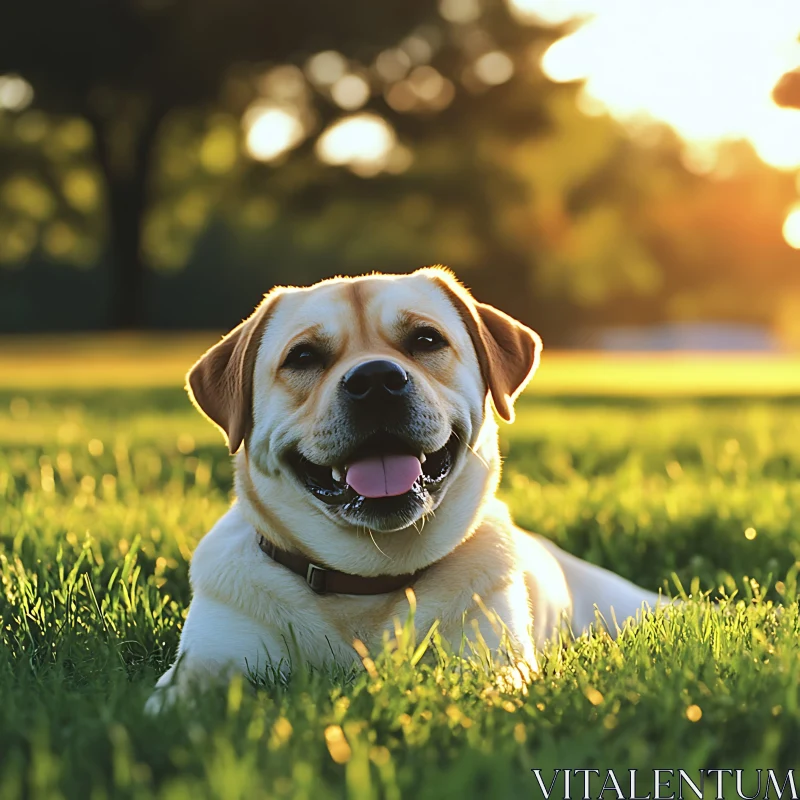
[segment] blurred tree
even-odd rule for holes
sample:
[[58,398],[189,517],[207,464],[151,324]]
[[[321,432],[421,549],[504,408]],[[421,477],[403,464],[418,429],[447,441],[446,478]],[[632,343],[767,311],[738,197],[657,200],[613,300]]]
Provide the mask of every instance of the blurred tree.
[[[315,154],[327,133],[298,145],[291,158],[269,159],[266,164],[245,163],[224,172],[225,202],[214,212],[199,197],[197,171],[188,170],[184,179],[170,181],[181,200],[170,202],[167,191],[154,217],[147,251],[165,267],[183,263],[187,248],[210,214],[221,214],[255,250],[270,254],[270,278],[280,281],[313,280],[326,275],[379,269],[397,271],[438,260],[451,264],[485,298],[555,334],[569,325],[569,306],[583,307],[623,288],[651,294],[659,285],[658,269],[624,221],[639,200],[638,186],[603,196],[615,173],[624,170],[626,140],[620,127],[607,117],[587,117],[575,106],[579,85],[554,86],[542,74],[538,58],[559,31],[519,27],[495,4],[475,23],[428,26],[413,37],[429,43],[429,50],[415,66],[410,57],[395,78],[377,86],[363,106],[389,120],[403,150],[409,144],[412,153],[398,171],[390,161],[365,181],[362,167],[321,166]],[[183,127],[172,138],[165,164],[174,168],[182,154],[195,153],[201,162],[210,142],[235,136],[236,117],[278,100],[268,95],[271,82],[292,81],[291,68],[281,66],[266,72],[242,97],[234,115]],[[341,113],[331,97],[336,91],[321,89],[318,107],[323,126]],[[367,74],[367,66],[350,64],[350,74]],[[277,253],[292,253],[287,270]]]
[[[411,27],[436,12],[433,0],[350,0],[346,3],[329,0],[294,0],[284,3],[250,0],[27,0],[4,7],[0,38],[0,73],[18,73],[33,86],[36,108],[84,120],[94,132],[95,162],[102,176],[108,212],[107,245],[115,269],[112,322],[120,327],[132,327],[142,322],[144,275],[142,236],[159,130],[170,112],[191,107],[206,108],[217,103],[224,82],[234,65],[269,60],[277,63],[304,53],[333,48],[356,56],[395,41]],[[46,208],[45,194],[38,183],[33,191],[40,191],[37,209]],[[49,193],[51,201],[63,192]]]

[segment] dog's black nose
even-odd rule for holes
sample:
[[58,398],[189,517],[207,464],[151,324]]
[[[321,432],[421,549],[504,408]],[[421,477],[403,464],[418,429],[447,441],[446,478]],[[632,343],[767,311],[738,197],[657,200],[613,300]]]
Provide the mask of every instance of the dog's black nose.
[[343,378],[343,389],[352,400],[362,400],[376,398],[381,395],[401,396],[408,390],[409,378],[407,372],[399,365],[389,360],[373,360],[356,366],[349,370]]

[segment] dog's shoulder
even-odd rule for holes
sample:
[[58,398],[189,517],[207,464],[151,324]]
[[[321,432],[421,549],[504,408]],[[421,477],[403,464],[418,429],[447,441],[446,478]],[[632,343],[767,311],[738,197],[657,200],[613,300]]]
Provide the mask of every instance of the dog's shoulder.
[[217,573],[220,567],[229,563],[240,562],[242,558],[248,558],[255,547],[255,536],[252,526],[244,516],[238,504],[234,504],[199,541],[192,556],[190,571],[193,584],[205,582],[211,573]]

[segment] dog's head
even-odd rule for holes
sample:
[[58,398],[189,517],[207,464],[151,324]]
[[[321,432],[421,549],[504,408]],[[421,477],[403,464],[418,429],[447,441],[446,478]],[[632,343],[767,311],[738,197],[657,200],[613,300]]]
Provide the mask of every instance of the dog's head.
[[512,420],[513,402],[537,366],[541,345],[539,335],[492,307],[479,303],[443,268],[427,268],[406,276],[383,275],[327,281],[305,289],[283,288],[270,292],[252,316],[206,353],[189,372],[188,383],[195,402],[226,433],[232,453],[244,444],[257,473],[266,504],[315,509],[339,529],[391,532],[408,528],[437,509],[472,470],[474,492],[483,495],[477,474],[488,484],[496,471],[496,436],[481,454],[481,432],[490,416],[489,398],[502,418]]

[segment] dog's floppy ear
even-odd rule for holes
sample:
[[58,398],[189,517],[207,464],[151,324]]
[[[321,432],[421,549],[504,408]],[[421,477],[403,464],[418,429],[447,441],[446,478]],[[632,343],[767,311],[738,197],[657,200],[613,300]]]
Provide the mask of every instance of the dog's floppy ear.
[[542,345],[541,339],[538,334],[513,318],[489,305],[477,302],[449,271],[440,267],[426,269],[427,273],[443,288],[456,308],[465,324],[472,340],[483,376],[496,410],[503,419],[509,422],[513,421],[513,403],[525,387],[538,366]]
[[253,373],[258,347],[268,318],[274,309],[278,295],[273,292],[267,295],[251,316],[231,331],[218,343],[209,349],[195,364],[187,374],[187,389],[193,401],[202,412],[225,432],[230,452],[236,453],[252,427]]

